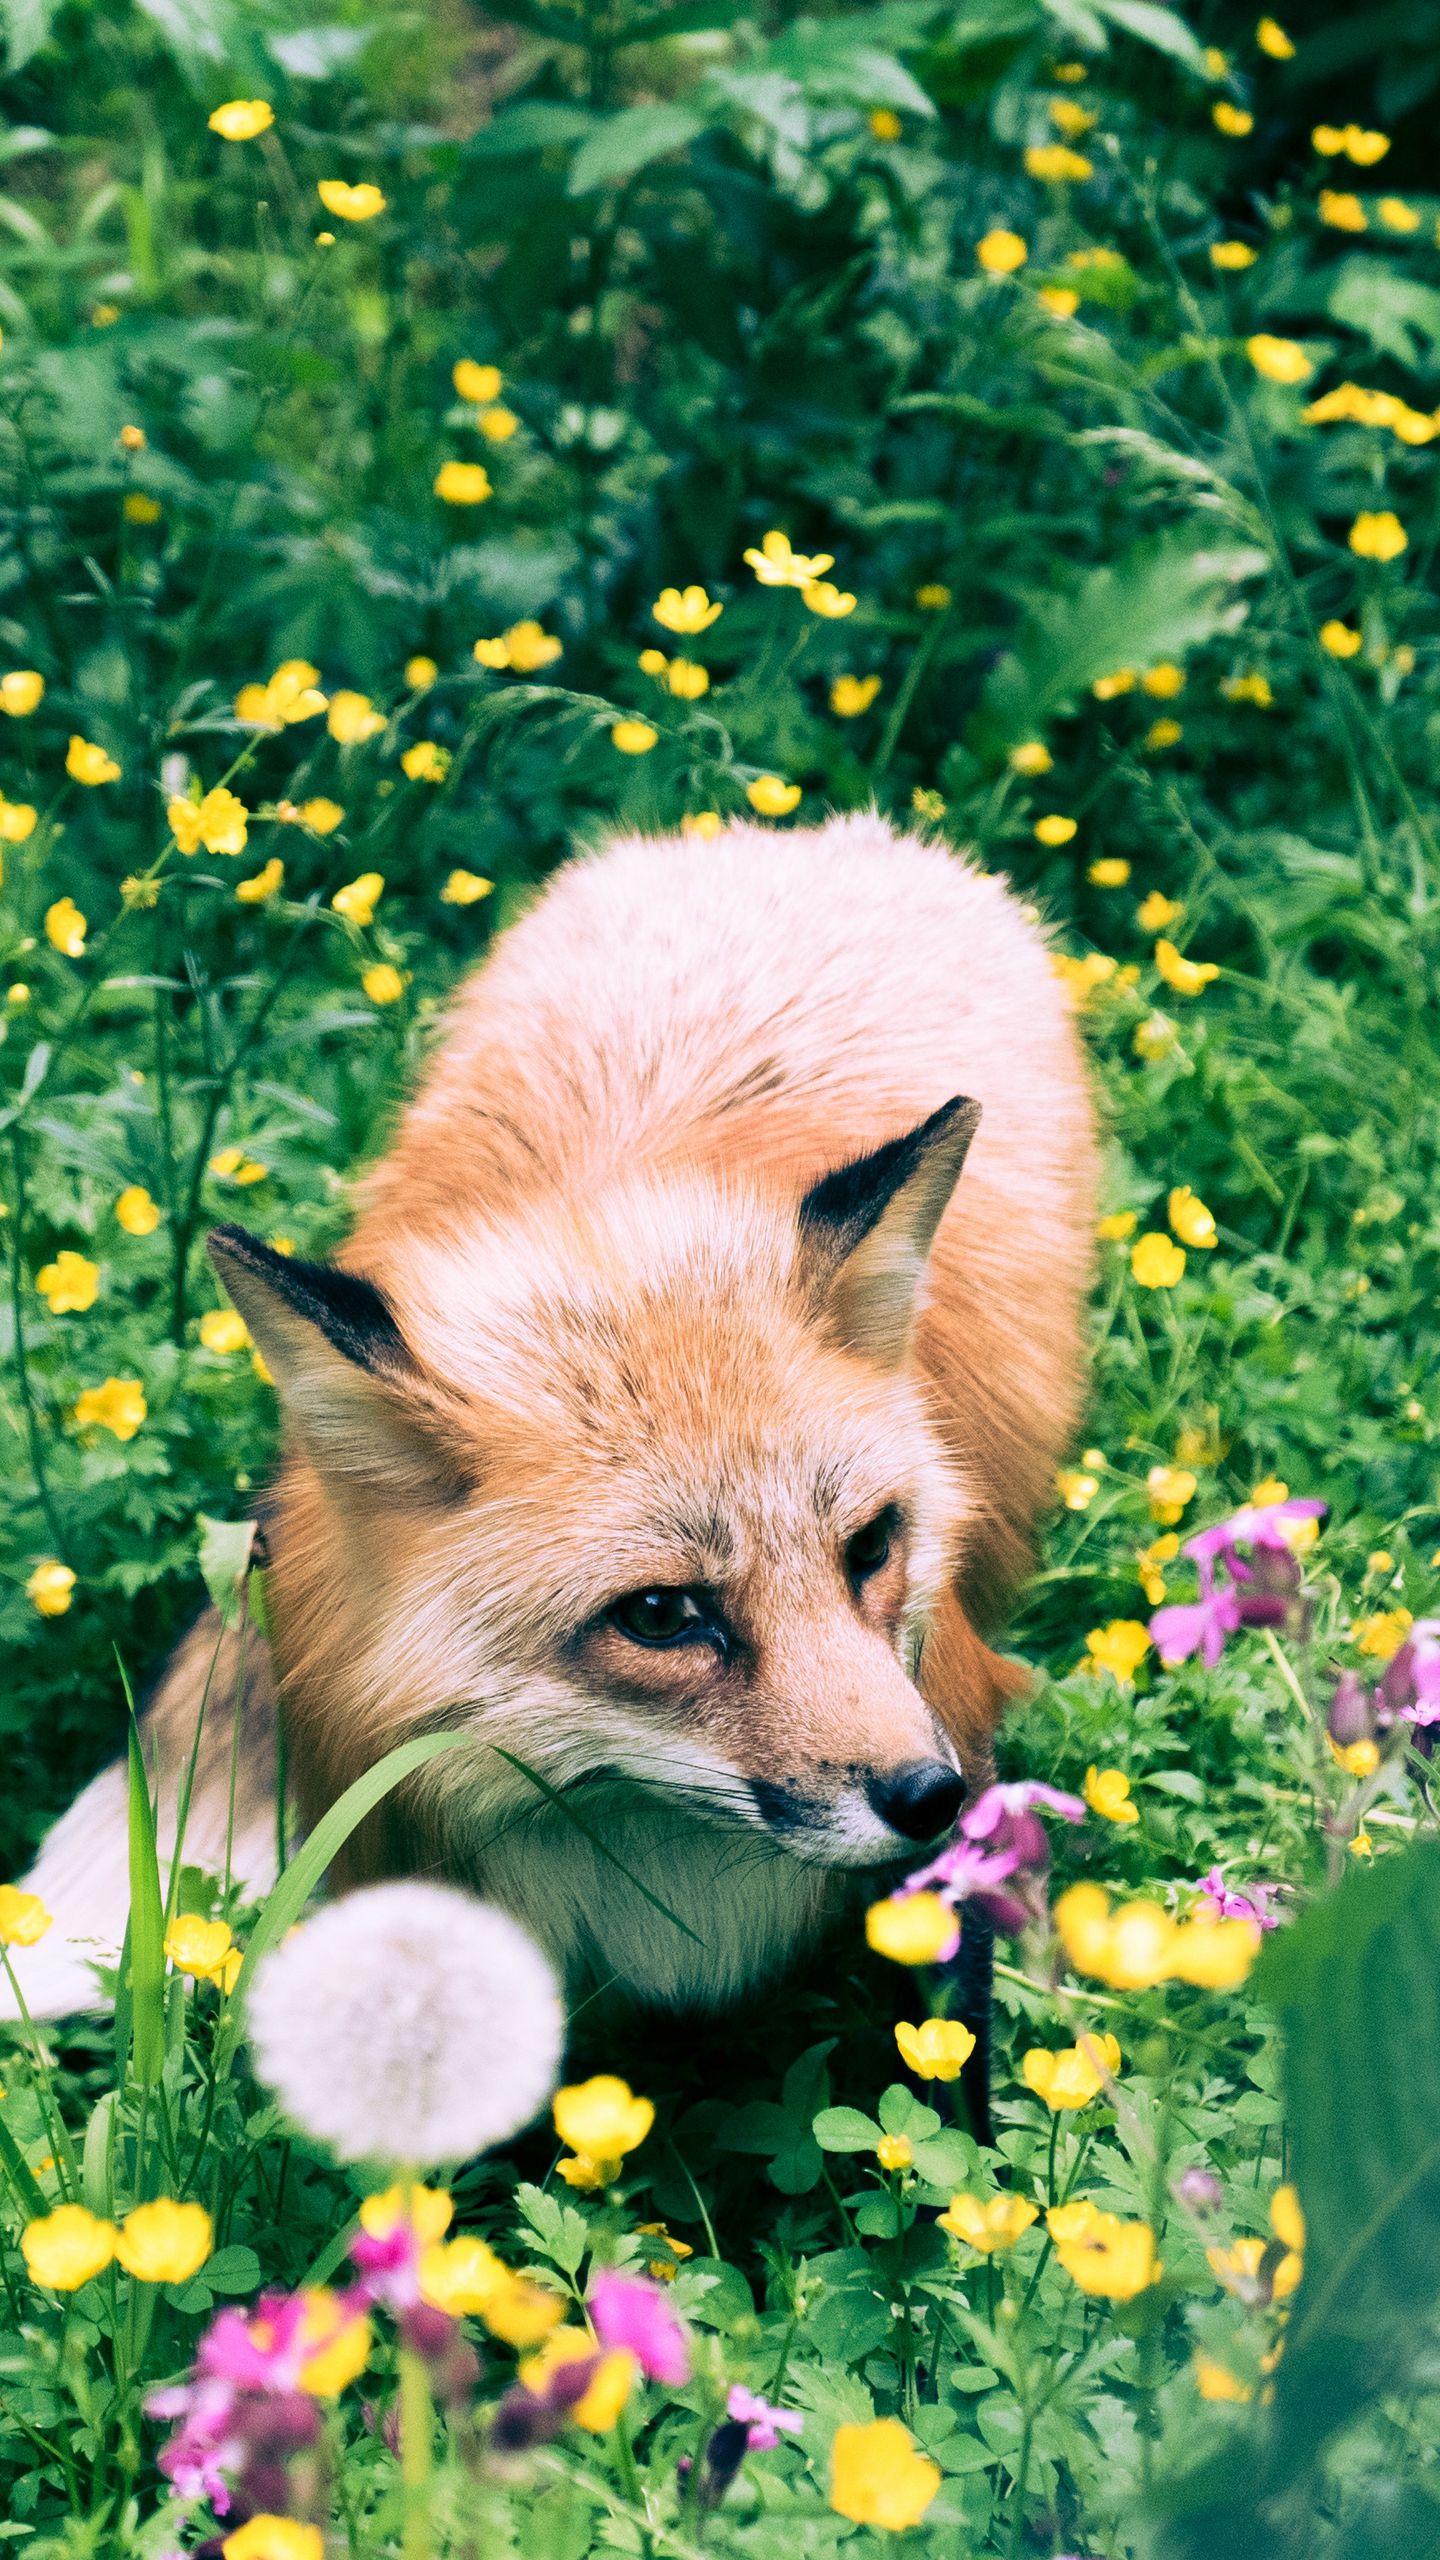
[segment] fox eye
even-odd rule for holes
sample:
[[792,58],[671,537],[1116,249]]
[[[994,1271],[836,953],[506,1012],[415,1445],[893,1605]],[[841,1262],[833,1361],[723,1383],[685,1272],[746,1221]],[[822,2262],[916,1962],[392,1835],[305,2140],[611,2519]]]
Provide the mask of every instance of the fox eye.
[[883,1568],[889,1559],[901,1518],[894,1505],[889,1505],[851,1536],[844,1549],[845,1568],[852,1585],[857,1588]]
[[685,1587],[654,1587],[627,1594],[612,1604],[607,1613],[611,1623],[634,1642],[653,1647],[671,1646],[712,1632],[712,1619],[701,1595]]

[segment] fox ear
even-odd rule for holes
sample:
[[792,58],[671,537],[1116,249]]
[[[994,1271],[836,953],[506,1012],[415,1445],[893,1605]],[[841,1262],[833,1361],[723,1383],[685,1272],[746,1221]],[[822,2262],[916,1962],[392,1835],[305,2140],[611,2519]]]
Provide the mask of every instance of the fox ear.
[[977,1102],[956,1096],[907,1134],[826,1175],[803,1197],[799,1213],[802,1254],[827,1327],[845,1347],[887,1369],[900,1365],[908,1350],[920,1282],[935,1233],[957,1183],[981,1114]]
[[278,1254],[237,1225],[214,1229],[206,1242],[215,1269],[254,1337],[305,1451],[329,1483],[368,1485],[416,1499],[442,1500],[455,1490],[455,1474],[430,1411],[426,1378],[405,1344],[385,1296],[369,1282],[335,1267]]

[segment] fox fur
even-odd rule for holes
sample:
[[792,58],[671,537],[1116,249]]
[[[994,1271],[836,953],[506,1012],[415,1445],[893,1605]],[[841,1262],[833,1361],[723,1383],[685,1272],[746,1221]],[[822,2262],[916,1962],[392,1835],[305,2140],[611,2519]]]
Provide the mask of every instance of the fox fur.
[[[351,1838],[339,1884],[407,1871],[455,1877],[514,1911],[580,1986],[616,1980],[646,2001],[716,2005],[763,1981],[908,1847],[881,1810],[894,1773],[945,1763],[983,1785],[998,1715],[1021,1675],[989,1649],[1078,1414],[1093,1207],[1094,1130],[1080,1050],[1043,930],[1000,880],[864,814],[789,835],[737,822],[712,841],[628,838],[567,865],[457,995],[445,1036],[385,1158],[370,1173],[338,1268],[316,1280],[230,1229],[211,1249],[280,1389],[287,1436],[264,1524],[266,1617],[274,1648],[203,1619],[174,1655],[144,1719],[165,1843],[208,1686],[184,1855],[264,1887],[274,1870],[277,1691],[295,1813],[305,1827],[400,1739],[435,1730],[464,1735]],[[40,2015],[94,2004],[92,1961],[115,1956],[126,1915],[123,1772],[109,1769],[59,1822],[28,1881],[59,1917],[47,1940],[15,1955]],[[637,1643],[609,1613],[622,1595],[660,1592],[715,1614],[693,1642]],[[861,1580],[846,1565],[860,1531],[883,1557]]]

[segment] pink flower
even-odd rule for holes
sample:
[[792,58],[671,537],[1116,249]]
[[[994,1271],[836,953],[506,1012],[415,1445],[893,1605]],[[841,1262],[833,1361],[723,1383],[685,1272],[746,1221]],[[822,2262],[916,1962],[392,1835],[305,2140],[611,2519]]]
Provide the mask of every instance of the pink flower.
[[1408,1724],[1422,1728],[1440,1724],[1440,1618],[1417,1620],[1382,1676],[1379,1693],[1383,1706]]
[[1215,1917],[1249,1919],[1266,1932],[1280,1926],[1280,1916],[1270,1906],[1280,1887],[1262,1883],[1251,1886],[1248,1894],[1236,1892],[1227,1887],[1221,1868],[1215,1864],[1200,1881],[1197,1891],[1211,1907]]
[[963,1838],[953,1841],[934,1861],[907,1877],[899,1890],[903,1896],[930,1889],[953,1908],[957,1903],[973,1901],[1004,1931],[1012,1935],[1024,1927],[1030,1915],[1030,1903],[1015,1892],[1005,1890],[1008,1881],[1021,1867],[1020,1851],[1014,1847],[992,1854]]
[[777,2407],[743,2385],[737,2384],[731,2388],[727,2401],[727,2415],[732,2420],[744,2423],[747,2428],[747,2450],[754,2452],[772,2449],[779,2443],[781,2433],[798,2434],[803,2431],[804,2420],[800,2412]]
[[1169,1606],[1156,1612],[1150,1620],[1150,1632],[1164,1664],[1181,1664],[1199,1650],[1208,1669],[1217,1666],[1229,1636],[1238,1630],[1241,1622],[1239,1596],[1232,1588],[1205,1591],[1197,1602]]
[[628,2350],[648,2377],[675,2388],[689,2380],[691,2365],[688,2337],[659,2286],[607,2268],[594,2277],[586,2304],[597,2337],[606,2350]]
[[967,1840],[988,1843],[996,1853],[1015,1852],[1021,1865],[1045,1871],[1049,1864],[1049,1843],[1034,1807],[1041,1806],[1071,1822],[1083,1822],[1087,1811],[1081,1799],[1042,1782],[1026,1781],[991,1785],[961,1817],[960,1830]]

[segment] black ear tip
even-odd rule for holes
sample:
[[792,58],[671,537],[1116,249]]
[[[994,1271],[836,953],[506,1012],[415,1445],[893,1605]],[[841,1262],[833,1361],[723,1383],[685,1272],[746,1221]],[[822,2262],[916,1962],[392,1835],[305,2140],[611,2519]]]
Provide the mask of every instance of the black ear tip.
[[226,1263],[237,1262],[249,1264],[270,1259],[269,1249],[253,1234],[236,1223],[226,1222],[211,1230],[206,1238],[206,1249],[213,1263],[222,1273]]

